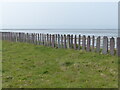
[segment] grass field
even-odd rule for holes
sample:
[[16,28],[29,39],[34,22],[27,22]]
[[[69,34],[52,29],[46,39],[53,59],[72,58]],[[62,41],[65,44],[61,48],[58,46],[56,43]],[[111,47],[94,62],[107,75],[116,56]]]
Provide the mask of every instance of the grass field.
[[3,41],[2,54],[3,52],[2,62],[2,66],[3,72],[2,70],[3,76],[3,88],[54,88],[117,88],[118,86],[118,60],[117,56],[103,55],[95,53],[89,53],[81,51],[68,49],[69,50],[63,49],[58,49],[47,47],[37,45],[22,43],[16,43],[5,41]]

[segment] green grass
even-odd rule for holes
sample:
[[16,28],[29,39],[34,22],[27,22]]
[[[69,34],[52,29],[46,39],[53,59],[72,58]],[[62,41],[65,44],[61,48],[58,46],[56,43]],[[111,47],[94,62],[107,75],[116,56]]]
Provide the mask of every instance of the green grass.
[[2,61],[3,71],[2,70],[3,76],[3,88],[10,88],[14,87],[15,88],[117,88],[118,86],[118,60],[117,56],[104,55],[96,53],[89,52],[85,52],[81,51],[68,49],[69,50],[63,49],[58,49],[36,45],[24,43],[16,43],[5,41],[3,41],[3,49],[2,53],[3,53]]

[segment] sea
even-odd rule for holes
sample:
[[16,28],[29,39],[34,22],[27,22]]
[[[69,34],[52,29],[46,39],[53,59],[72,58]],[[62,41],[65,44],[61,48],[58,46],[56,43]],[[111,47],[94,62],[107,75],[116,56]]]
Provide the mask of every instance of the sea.
[[118,30],[116,29],[3,29],[5,30],[1,29],[0,32],[18,32],[33,33],[41,33],[48,34],[46,33],[51,34],[67,34],[80,35],[93,36],[94,34],[95,37],[99,36],[104,37],[102,36],[114,37],[118,37]]

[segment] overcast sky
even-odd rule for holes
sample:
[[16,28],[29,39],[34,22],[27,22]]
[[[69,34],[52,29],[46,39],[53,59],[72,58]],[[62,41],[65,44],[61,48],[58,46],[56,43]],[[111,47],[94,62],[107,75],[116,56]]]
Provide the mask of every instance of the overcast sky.
[[118,6],[117,2],[5,2],[7,3],[2,3],[2,8],[0,8],[0,11],[3,13],[0,13],[0,21],[3,21],[1,22],[0,23],[0,28],[32,28],[47,29],[52,28],[57,29],[61,28],[74,29],[116,29],[118,26]]

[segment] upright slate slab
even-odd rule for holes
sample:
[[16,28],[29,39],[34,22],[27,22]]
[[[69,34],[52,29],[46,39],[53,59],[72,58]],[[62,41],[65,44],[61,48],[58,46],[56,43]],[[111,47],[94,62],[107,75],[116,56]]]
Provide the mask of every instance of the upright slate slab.
[[7,32],[4,33],[5,40],[7,40]]
[[[23,37],[24,37],[22,32],[21,35],[21,42],[23,42]],[[11,33],[11,40],[13,40],[13,33]]]
[[6,40],[6,32],[4,32],[4,40]]
[[96,52],[99,53],[100,51],[100,37],[101,36],[97,37],[96,42]]
[[13,31],[13,42],[15,42],[15,33]]
[[120,37],[117,37],[117,56],[120,57]]
[[31,43],[33,43],[33,33],[31,33]]
[[108,52],[108,38],[109,37],[105,36],[103,38],[103,45],[102,52],[103,54],[107,54]]
[[[26,42],[27,38],[27,34],[25,32],[24,34],[24,42]],[[14,38],[15,38],[15,32],[14,34]],[[14,40],[15,40],[16,39],[14,39]]]
[[57,38],[58,38],[56,33],[55,38],[55,47],[57,47]]
[[5,40],[5,32],[2,32],[2,40]]
[[37,32],[37,45],[39,45],[39,34]]
[[58,48],[60,48],[60,35],[58,33]]
[[[14,42],[14,32],[12,33],[12,41]],[[5,33],[4,33],[5,34]],[[5,35],[4,35],[5,36]],[[5,38],[5,37],[4,37]]]
[[[0,32],[0,40],[2,40],[2,32]],[[8,33],[8,42],[9,40],[9,31]]]
[[7,32],[5,32],[4,35],[5,40],[7,40]]
[[[20,42],[22,42],[22,33],[19,33],[20,38]],[[12,38],[12,33],[10,33],[10,42]]]
[[[16,38],[16,33],[14,32],[12,32],[12,41],[15,42]],[[5,41],[6,39],[6,35],[7,35],[5,31],[4,36]]]
[[[6,40],[8,40],[8,32],[6,32]],[[0,35],[0,39],[1,41],[1,37]],[[1,36],[1,31],[0,34]]]
[[38,34],[36,32],[35,37],[36,42],[35,40],[37,46],[38,40]]
[[[23,33],[21,33],[21,42],[23,42]],[[12,33],[11,32],[11,34],[12,34]]]
[[[10,34],[10,41],[12,41],[12,31]],[[2,38],[6,39],[4,37]],[[3,35],[4,36],[4,32]]]
[[26,43],[29,43],[29,33],[26,33]]
[[13,32],[11,33],[12,39],[11,39],[13,43]]
[[50,33],[49,42],[49,46],[53,45],[50,43],[52,43],[51,39],[51,35]]
[[2,35],[2,39],[5,40],[5,32],[3,32]]
[[38,41],[37,45],[40,45],[40,37],[39,33],[37,33],[38,37],[38,39],[37,37]]
[[[10,37],[9,35],[10,39],[9,38],[10,42],[12,38],[11,36],[11,32],[9,33]],[[20,32],[20,34],[21,34],[21,33]],[[21,39],[20,38],[20,40],[21,40]]]
[[87,38],[87,46],[86,51],[89,52],[90,52],[90,46],[91,40],[89,35]]
[[[1,34],[0,39],[2,39],[4,38],[4,33],[2,32],[0,32],[0,36]],[[6,39],[9,40],[9,32],[6,32]]]
[[[8,41],[10,41],[10,32],[8,32]],[[1,40],[2,38],[2,31],[1,33]],[[19,36],[19,33],[18,34]]]
[[[8,41],[10,41],[10,32],[8,32]],[[2,33],[1,34],[2,36]],[[19,36],[19,33],[18,34]],[[2,39],[2,38],[1,37],[1,39]]]
[[42,36],[40,32],[40,42],[39,40],[40,43],[38,44],[42,45]]
[[[25,34],[24,41],[26,44],[27,40],[27,33],[23,33]],[[14,36],[15,38],[16,41],[16,36]],[[14,35],[16,35],[15,32]]]
[[92,52],[96,51],[94,49],[95,40],[95,36],[92,36]]
[[58,34],[56,34],[56,43],[57,45]]
[[75,34],[74,39],[74,48],[76,51],[77,47],[77,36]]
[[47,46],[49,46],[49,41],[50,37],[49,39],[50,35],[50,34],[48,34],[47,39]]
[[33,36],[34,44],[36,43],[35,40],[35,32],[34,34],[34,38]]
[[32,43],[32,32],[30,35],[30,43]]
[[4,40],[4,32],[1,32],[2,38],[0,39]]
[[[13,33],[13,43],[15,40],[15,35],[13,31],[12,35]],[[6,39],[5,36],[4,38]],[[5,33],[4,32],[4,34],[5,34]]]
[[67,35],[67,48],[70,48],[70,35]]
[[[7,40],[9,40],[9,32],[7,32]],[[2,39],[1,36],[2,36],[2,32],[0,32],[0,41]]]
[[47,34],[47,43],[46,41],[48,47],[49,45],[49,34]]
[[[5,36],[5,40],[8,40],[8,33],[6,31]],[[16,33],[15,32],[15,34],[16,34]]]
[[44,45],[44,34],[42,34],[42,45]]
[[35,32],[33,35],[33,44],[35,44]]
[[[2,40],[2,32],[0,32],[0,40]],[[7,34],[7,39],[9,42],[9,31]]]
[[[25,42],[26,38],[26,34],[24,32],[23,34],[23,42]],[[13,40],[14,38],[14,32],[13,34]]]
[[[14,33],[12,31],[12,40],[14,43]],[[4,34],[4,41],[5,39],[5,32]]]
[[[18,40],[20,43],[20,33],[18,33]],[[9,33],[9,42],[10,40],[10,31]]]
[[56,47],[55,46],[55,38],[53,34],[52,36],[52,48]]
[[[26,43],[28,43],[29,35],[30,34],[26,33]],[[17,39],[17,38],[16,37],[16,39]]]
[[[21,33],[19,31],[19,42],[21,42]],[[10,38],[9,40],[11,41],[11,33],[9,34]]]
[[0,36],[1,34],[2,36],[0,39],[3,40],[4,40],[4,37],[3,32],[0,32]]
[[33,32],[33,45],[35,42],[35,34]]
[[30,43],[30,33],[28,33],[28,43]]
[[30,33],[28,33],[28,43],[30,43]]
[[15,35],[13,31],[13,43],[15,40]]
[[[24,42],[24,33],[22,33],[22,42]],[[13,32],[12,34],[12,41],[13,39]]]
[[[22,43],[23,41],[23,33],[20,33],[20,37]],[[12,39],[12,32],[11,34],[11,41]]]
[[86,49],[86,37],[87,36],[83,35],[82,40],[82,50],[85,51]]
[[73,48],[73,35],[71,35],[71,39],[70,44],[71,42],[70,47]]
[[39,33],[37,33],[37,45],[39,45]]
[[34,44],[36,44],[36,34],[34,32]]
[[28,33],[26,33],[26,43],[28,43]]
[[31,39],[33,41],[31,41],[33,45],[34,41],[33,37],[34,37],[32,32]]
[[80,43],[81,45],[81,35],[79,35],[78,40],[78,50],[80,50],[80,45],[81,47]]
[[115,42],[113,37],[111,38],[110,39],[110,54],[113,55],[115,54]]
[[30,43],[32,43],[32,32],[30,35]]
[[5,40],[9,39],[7,38],[8,34],[6,31],[5,36]]
[[15,33],[15,42],[17,42],[17,33]]
[[43,45],[45,45],[45,35],[43,33]]
[[[22,38],[22,42],[24,42],[24,33],[22,33],[22,37],[20,38]],[[13,39],[13,32],[12,34],[12,41]]]
[[41,45],[43,45],[43,34],[41,32]]
[[[12,41],[12,33],[10,31],[10,41]],[[20,36],[20,39],[22,42],[21,38]],[[20,34],[21,36],[21,33]]]
[[41,45],[43,45],[43,34],[41,32]]
[[16,42],[18,42],[18,32],[16,32]]
[[3,32],[0,32],[2,37],[1,36],[1,40],[5,40],[4,39],[3,35],[4,36]]
[[[18,33],[16,31],[15,35],[16,33],[16,42],[18,42],[17,38],[18,40]],[[8,32],[7,34],[7,37],[6,37],[8,41]]]
[[24,33],[25,37],[24,38],[24,42],[27,42],[27,33]]
[[7,40],[7,32],[5,32],[4,35],[5,40]]
[[[11,35],[11,31],[10,33],[10,41],[13,41],[11,39],[12,39]],[[2,34],[3,36],[3,33]],[[2,38],[3,40],[3,37]]]
[[44,34],[44,46],[46,46],[46,34]]
[[64,35],[64,48],[66,48],[66,35]]
[[63,35],[61,35],[61,48],[63,48]]

